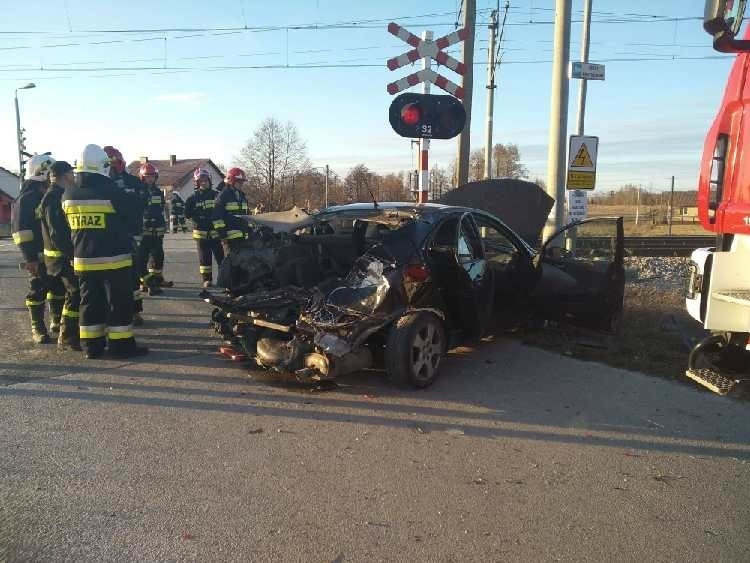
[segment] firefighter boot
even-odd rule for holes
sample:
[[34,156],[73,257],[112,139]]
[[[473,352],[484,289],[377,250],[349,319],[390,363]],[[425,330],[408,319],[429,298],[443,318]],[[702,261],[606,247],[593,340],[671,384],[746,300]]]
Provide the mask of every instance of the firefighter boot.
[[31,319],[32,339],[37,344],[46,344],[51,342],[44,320],[44,302],[31,302],[27,299],[27,307],[29,311]]
[[50,314],[50,322],[49,331],[55,333],[59,333],[61,329],[61,320],[65,297],[65,295],[55,295],[51,293],[47,293],[47,298]]
[[61,326],[61,328],[57,343],[59,350],[66,350],[81,351],[82,349],[80,343],[78,323],[71,319],[64,317]]

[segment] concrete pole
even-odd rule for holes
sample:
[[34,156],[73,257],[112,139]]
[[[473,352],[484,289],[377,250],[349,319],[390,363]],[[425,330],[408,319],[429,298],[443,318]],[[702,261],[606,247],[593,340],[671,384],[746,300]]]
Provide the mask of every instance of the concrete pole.
[[325,208],[327,208],[329,204],[329,165],[326,165],[325,168]]
[[[591,14],[592,0],[584,0],[584,13],[582,34],[581,55],[581,61],[587,63],[589,59],[590,41],[590,34]],[[587,91],[587,79],[580,79],[579,84],[578,109],[577,128],[577,135],[584,135],[585,110]]]
[[671,187],[669,205],[668,223],[669,227],[669,231],[668,233],[670,237],[672,235],[673,215],[674,192],[675,186],[675,176],[671,176]]
[[466,66],[466,70],[461,82],[464,93],[463,105],[466,111],[466,119],[465,126],[459,137],[457,153],[457,182],[458,186],[468,183],[470,148],[470,134],[473,87],[473,70],[474,54],[476,7],[476,0],[464,0],[463,26],[467,31],[467,37],[462,44],[462,60]]
[[17,135],[17,143],[19,166],[19,192],[23,184],[24,173],[23,166],[23,157],[21,143],[21,137],[20,116],[17,93],[19,91],[16,89],[14,94]]
[[[419,168],[420,172],[419,179],[419,190],[417,203],[427,203],[429,199],[429,158],[430,138],[420,138],[420,147]],[[427,56],[422,58],[422,69],[427,70],[431,70],[431,57]],[[424,31],[421,38],[426,41],[433,41],[433,31]],[[424,81],[422,85],[422,94],[430,94],[430,82]]]
[[[582,30],[581,55],[581,61],[587,63],[589,58],[590,42],[590,29],[592,0],[584,0],[584,14]],[[585,110],[587,91],[587,79],[579,79],[579,86],[577,124],[577,135],[584,135]],[[577,228],[573,228],[569,232],[568,240],[566,240],[566,248],[571,251],[575,251],[577,243]],[[582,194],[586,195],[585,190]]]
[[492,147],[493,125],[494,101],[495,81],[494,77],[495,71],[495,43],[498,26],[498,15],[496,9],[491,12],[491,20],[488,26],[489,32],[489,38],[487,76],[487,109],[486,120],[485,143],[484,179],[492,179]]
[[569,59],[570,37],[571,0],[556,0],[553,53],[553,67],[548,158],[547,193],[556,200],[544,229],[544,239],[546,240],[562,227],[564,218],[565,187],[567,163],[566,155],[567,143],[568,82],[567,69]]

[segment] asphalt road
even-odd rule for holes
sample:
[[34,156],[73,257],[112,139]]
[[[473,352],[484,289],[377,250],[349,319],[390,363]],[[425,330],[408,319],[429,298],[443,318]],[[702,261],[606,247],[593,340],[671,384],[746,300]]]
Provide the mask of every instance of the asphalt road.
[[190,239],[169,236],[166,272],[177,287],[145,302],[147,324],[137,334],[154,352],[139,362],[86,361],[79,355],[31,345],[24,302],[25,276],[18,268],[19,256],[8,239],[0,240],[0,537],[0,561],[418,561],[750,561],[750,403],[717,397],[689,386],[561,357],[502,338],[451,353],[435,386],[423,391],[396,390],[376,371],[346,376],[337,390],[315,393],[244,369],[213,354],[216,340],[207,327],[208,306],[198,300],[197,263]]

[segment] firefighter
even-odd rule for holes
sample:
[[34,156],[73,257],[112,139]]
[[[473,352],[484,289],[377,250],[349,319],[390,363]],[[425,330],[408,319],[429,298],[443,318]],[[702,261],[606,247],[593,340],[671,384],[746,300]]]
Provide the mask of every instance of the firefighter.
[[[147,203],[148,191],[139,179],[127,172],[124,159],[120,151],[112,146],[105,146],[103,149],[110,159],[109,174],[115,185],[126,193],[129,208],[130,222],[127,228],[132,247],[133,263],[137,262],[138,248],[142,240],[143,216]],[[141,283],[137,268],[133,267],[129,270],[132,276],[134,309],[133,324],[139,326],[143,324],[142,314],[143,310],[143,295],[140,290]]]
[[171,196],[170,205],[170,224],[172,233],[177,233],[180,228],[183,233],[187,232],[185,209],[185,204],[178,192],[173,191]]
[[23,183],[18,199],[13,204],[11,222],[13,240],[19,246],[25,262],[24,266],[29,275],[29,289],[25,302],[30,314],[33,341],[38,344],[45,344],[51,341],[45,322],[45,296],[49,305],[51,318],[50,329],[53,333],[59,330],[65,292],[59,279],[55,280],[48,276],[42,259],[43,245],[41,226],[40,204],[49,183],[49,170],[55,161],[50,155],[34,155],[29,161],[27,171],[27,178]]
[[162,293],[161,287],[164,283],[163,273],[164,258],[163,239],[166,231],[165,214],[165,199],[163,193],[156,183],[158,176],[158,171],[155,166],[147,162],[139,168],[139,178],[146,187],[147,191],[147,206],[144,213],[142,239],[138,248],[137,259],[137,272],[142,285],[140,289],[148,291],[149,295],[156,295]]
[[89,359],[101,357],[107,346],[112,357],[123,358],[145,355],[149,350],[137,345],[132,330],[133,309],[132,272],[132,228],[134,208],[131,198],[114,184],[110,176],[111,157],[97,145],[90,144],[86,146],[76,166],[78,181],[76,186],[66,188],[62,197],[62,206],[72,233],[74,270],[80,280],[80,323],[79,330],[81,346]]
[[44,248],[43,252],[45,266],[49,276],[64,288],[64,302],[61,312],[61,324],[58,340],[58,349],[81,351],[79,340],[79,315],[80,293],[78,279],[73,270],[73,247],[70,228],[62,208],[62,197],[64,190],[75,187],[74,170],[68,162],[56,161],[51,168],[50,186],[42,198],[40,206],[41,230]]
[[198,168],[194,172],[193,176],[195,187],[194,193],[189,196],[185,204],[185,216],[193,222],[193,237],[197,245],[199,264],[199,271],[205,288],[211,287],[213,283],[212,261],[214,257],[219,267],[224,257],[224,253],[217,232],[213,227],[213,211],[218,193],[212,188],[210,175],[207,170]]
[[225,254],[239,242],[247,238],[250,228],[247,219],[249,208],[246,197],[242,190],[246,177],[244,171],[234,166],[226,173],[224,189],[220,192],[215,201],[212,224],[224,246]]

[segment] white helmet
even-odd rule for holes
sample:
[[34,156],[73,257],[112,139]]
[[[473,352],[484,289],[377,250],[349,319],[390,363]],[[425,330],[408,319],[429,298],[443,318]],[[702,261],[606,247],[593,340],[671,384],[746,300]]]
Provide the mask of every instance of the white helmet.
[[26,177],[28,180],[41,181],[47,181],[51,167],[55,163],[55,159],[50,156],[45,154],[32,156],[28,162],[28,165],[26,169]]
[[84,149],[79,160],[76,163],[75,171],[79,173],[84,172],[93,173],[97,173],[105,176],[109,176],[110,159],[104,150],[99,146],[95,144],[89,144]]

